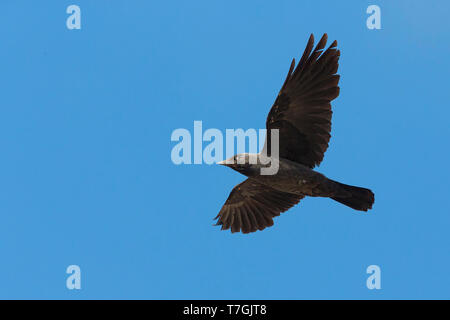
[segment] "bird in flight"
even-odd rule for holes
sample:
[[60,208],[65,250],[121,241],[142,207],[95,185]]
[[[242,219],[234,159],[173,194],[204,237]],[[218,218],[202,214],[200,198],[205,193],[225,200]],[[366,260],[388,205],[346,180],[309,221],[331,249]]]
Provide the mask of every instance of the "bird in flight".
[[[340,95],[338,83],[340,77],[337,73],[340,53],[335,40],[324,52],[328,34],[324,34],[314,49],[314,38],[311,34],[304,52],[296,68],[294,58],[285,81],[268,115],[266,122],[267,135],[264,149],[258,154],[241,153],[218,163],[229,167],[248,177],[246,180],[234,187],[225,203],[216,217],[217,221],[216,225],[221,225],[222,230],[231,229],[232,233],[239,232],[248,233],[257,231],[273,225],[273,218],[291,208],[306,196],[330,198],[356,210],[365,211],[372,208],[374,201],[374,193],[369,189],[347,185],[329,179],[322,174],[312,169],[322,161],[330,139],[332,113],[330,102]],[[275,174],[263,174],[261,170],[277,162],[277,170]],[[278,155],[270,154],[271,146],[277,143]],[[278,140],[273,141],[271,130],[278,131]]]

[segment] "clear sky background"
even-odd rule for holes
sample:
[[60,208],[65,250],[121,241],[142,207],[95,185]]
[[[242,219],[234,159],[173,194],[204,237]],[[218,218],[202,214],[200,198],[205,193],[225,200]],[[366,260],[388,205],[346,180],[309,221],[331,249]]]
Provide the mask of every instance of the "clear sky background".
[[[1,0],[0,8],[0,82],[1,102],[0,125],[0,298],[117,299],[303,299],[328,298],[337,299],[450,298],[449,105],[450,5],[448,1],[119,1],[108,0],[38,1]],[[274,227],[250,235],[232,234],[211,225],[232,188],[245,177],[227,168],[213,165],[174,165],[170,160],[172,130],[179,128],[192,130],[194,119],[203,121],[203,128],[264,128],[266,116],[281,86],[293,57],[299,58],[311,32],[318,38],[325,32],[339,43],[340,53],[341,94],[333,104],[333,123],[331,143],[319,170],[331,178],[347,183],[371,188],[376,193],[374,209],[367,214],[357,212],[329,199],[308,198],[276,219]],[[82,290],[66,289],[66,267],[73,264],[81,266]],[[366,289],[366,268],[373,264],[381,266],[381,290]],[[81,6],[82,30],[68,30],[66,8],[72,4]],[[366,9],[371,3],[381,6],[381,30],[368,30]]]

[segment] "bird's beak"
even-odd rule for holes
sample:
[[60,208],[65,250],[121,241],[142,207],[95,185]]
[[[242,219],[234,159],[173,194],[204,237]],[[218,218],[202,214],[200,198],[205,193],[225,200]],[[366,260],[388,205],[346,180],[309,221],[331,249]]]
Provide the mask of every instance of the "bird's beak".
[[225,160],[218,162],[217,163],[217,164],[233,168],[234,167],[234,163],[229,159],[225,159]]
[[226,165],[226,160],[221,161],[216,163],[220,165],[225,165],[226,167],[227,163]]
[[229,158],[219,162],[217,162],[217,164],[225,166],[232,168],[236,167],[235,166],[234,160],[233,158]]

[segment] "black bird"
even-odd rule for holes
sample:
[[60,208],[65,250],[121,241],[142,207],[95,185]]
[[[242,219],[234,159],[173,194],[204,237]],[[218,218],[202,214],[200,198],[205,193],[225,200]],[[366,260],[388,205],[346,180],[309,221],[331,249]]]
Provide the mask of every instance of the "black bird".
[[[240,154],[218,163],[229,167],[247,176],[246,180],[234,187],[224,205],[215,219],[219,219],[215,225],[221,225],[223,230],[231,228],[231,232],[251,233],[273,225],[273,218],[295,205],[305,196],[328,197],[356,210],[365,211],[372,208],[374,201],[374,195],[371,190],[343,184],[330,179],[312,169],[322,161],[330,138],[332,110],[330,102],[340,94],[338,84],[340,76],[337,74],[340,52],[337,48],[337,41],[333,42],[327,50],[323,51],[327,41],[327,33],[323,36],[313,51],[314,39],[312,33],[297,68],[293,59],[285,81],[268,115],[266,122],[267,134],[265,146],[260,154]],[[278,129],[279,139],[279,157],[271,156],[271,129]],[[277,162],[278,171],[273,175],[262,175],[261,169],[266,168]]]

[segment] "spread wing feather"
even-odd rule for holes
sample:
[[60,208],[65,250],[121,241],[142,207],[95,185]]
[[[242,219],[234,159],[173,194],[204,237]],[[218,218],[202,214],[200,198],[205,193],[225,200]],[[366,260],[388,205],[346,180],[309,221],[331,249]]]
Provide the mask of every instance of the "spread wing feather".
[[257,231],[273,225],[273,217],[278,216],[282,213],[298,203],[304,196],[282,192],[269,187],[252,180],[248,179],[234,187],[224,205],[215,219],[218,219],[216,225],[222,225],[222,230],[231,229],[232,233],[241,231],[244,233],[248,233]]
[[312,34],[298,65],[295,68],[295,60],[292,61],[287,77],[268,115],[266,123],[268,135],[266,139],[265,150],[270,154],[271,140],[270,129],[279,129],[279,156],[302,164],[312,168],[319,164],[322,160],[330,139],[332,110],[330,102],[339,95],[339,78],[337,74],[340,51],[336,49],[337,41],[333,42],[327,50],[323,51],[327,41],[327,35],[325,33],[313,51],[314,39]]

